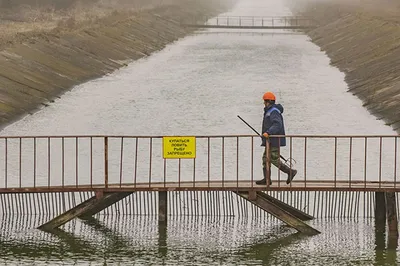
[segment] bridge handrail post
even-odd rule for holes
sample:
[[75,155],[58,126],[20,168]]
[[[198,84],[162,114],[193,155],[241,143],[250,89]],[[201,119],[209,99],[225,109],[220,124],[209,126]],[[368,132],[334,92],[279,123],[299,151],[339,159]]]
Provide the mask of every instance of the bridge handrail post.
[[271,186],[270,185],[269,180],[271,180],[271,158],[270,147],[270,143],[268,139],[266,142],[265,148],[266,156],[266,171],[267,175],[266,179],[267,187]]
[[108,188],[108,137],[105,137],[104,140],[104,169],[105,171],[104,176],[104,180],[105,188]]

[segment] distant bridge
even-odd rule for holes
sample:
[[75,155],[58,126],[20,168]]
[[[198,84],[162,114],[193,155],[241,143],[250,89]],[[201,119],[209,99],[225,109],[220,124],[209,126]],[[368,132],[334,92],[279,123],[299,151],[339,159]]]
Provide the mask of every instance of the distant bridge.
[[[317,24],[312,18],[299,16],[290,16],[272,17],[250,16],[219,16],[221,17],[207,18],[195,18],[190,21],[181,21],[180,24],[186,27],[199,28],[214,28],[237,29],[308,29],[315,28]],[[201,21],[207,21],[204,23]]]

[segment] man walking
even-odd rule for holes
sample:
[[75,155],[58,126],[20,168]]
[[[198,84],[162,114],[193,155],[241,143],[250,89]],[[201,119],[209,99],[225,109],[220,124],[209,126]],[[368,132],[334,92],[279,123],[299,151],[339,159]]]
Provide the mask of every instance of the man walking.
[[[282,114],[284,109],[282,105],[275,103],[276,99],[275,95],[271,92],[267,92],[263,95],[264,105],[264,114],[262,126],[262,142],[261,146],[265,146],[268,140],[270,144],[270,153],[271,163],[279,169],[288,175],[286,183],[289,184],[297,173],[298,170],[292,169],[280,160],[280,147],[286,146],[286,137],[271,137],[274,135],[285,135],[285,131],[283,118]],[[263,168],[263,172],[264,178],[261,180],[255,182],[259,185],[266,184],[268,179],[269,186],[272,184],[271,179],[271,171],[267,172],[267,155],[265,149],[262,158]]]

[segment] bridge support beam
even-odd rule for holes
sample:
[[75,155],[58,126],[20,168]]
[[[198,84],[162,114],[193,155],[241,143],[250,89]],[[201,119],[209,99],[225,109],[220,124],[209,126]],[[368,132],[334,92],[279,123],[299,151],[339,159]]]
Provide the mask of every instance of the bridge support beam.
[[49,231],[59,227],[77,217],[85,219],[103,210],[122,199],[131,194],[131,192],[125,192],[121,193],[95,193],[97,195],[85,201],[64,213],[54,218],[48,222],[38,227],[38,229],[45,231]]
[[289,213],[302,221],[314,220],[314,217],[287,204],[263,192],[257,192],[257,196],[258,195],[270,202],[274,204],[283,210]]
[[96,194],[97,201],[97,203],[93,205],[93,207],[85,211],[80,215],[77,217],[84,220],[87,219],[91,219],[93,215],[94,215],[100,212],[133,193],[131,192],[125,192],[119,193],[121,192],[117,193]]
[[158,192],[159,196],[159,215],[158,213],[159,220],[159,224],[167,224],[167,217],[168,213],[167,212],[168,204],[167,191],[160,191]]
[[375,229],[379,232],[385,233],[386,215],[386,206],[385,193],[383,192],[375,192]]
[[[233,192],[235,193],[264,210],[285,223],[291,227],[304,234],[309,235],[315,235],[320,234],[320,232],[303,222],[303,221],[292,214],[293,210],[291,210],[281,202],[275,199],[274,203],[269,197],[271,196],[265,197],[267,196],[257,193],[255,200],[251,195],[251,193],[247,192]],[[299,213],[302,212],[298,210]]]
[[398,229],[398,223],[396,205],[396,192],[375,192],[375,220],[376,242],[381,243],[384,238],[386,231],[386,222],[388,227],[388,238],[387,249],[397,249],[398,245],[398,240],[399,236]]
[[399,235],[398,230],[398,223],[396,207],[396,196],[395,192],[387,192],[386,195],[386,210],[387,214],[388,230],[388,249],[397,249],[398,243],[398,239]]

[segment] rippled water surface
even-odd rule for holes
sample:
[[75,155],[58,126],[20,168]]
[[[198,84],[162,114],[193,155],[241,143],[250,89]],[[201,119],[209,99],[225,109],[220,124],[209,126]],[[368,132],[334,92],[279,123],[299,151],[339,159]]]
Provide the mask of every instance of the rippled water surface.
[[[46,233],[25,228],[33,225],[27,222],[28,217],[2,217],[2,223],[7,222],[8,226],[0,226],[2,235],[0,255],[0,263],[9,265],[22,264],[48,265],[59,264],[68,265],[75,264],[98,265],[127,265],[132,264],[149,265],[277,265],[394,265],[397,259],[396,251],[383,250],[384,236],[375,235],[373,220],[356,220],[350,219],[332,220],[320,219],[309,224],[324,232],[320,235],[311,237],[303,236],[273,220],[243,219],[224,217],[171,218],[167,227],[159,226],[156,218],[124,216],[114,217],[101,216],[98,220],[84,222],[73,222],[67,225],[65,229],[52,233]],[[43,221],[38,216],[36,222]]]
[[[254,134],[235,116],[239,114],[258,129],[261,124],[263,105],[261,98],[266,90],[275,91],[278,100],[285,108],[285,120],[288,134],[393,134],[392,129],[384,125],[382,121],[378,121],[363,108],[360,100],[348,93],[343,74],[329,65],[329,58],[304,35],[283,30],[265,31],[246,31],[214,29],[199,32],[170,45],[163,50],[149,57],[135,62],[111,75],[80,85],[43,110],[12,125],[2,131],[1,135],[20,135],[113,134],[136,135],[171,135]],[[280,0],[242,0],[228,15],[280,16],[291,14]]]

